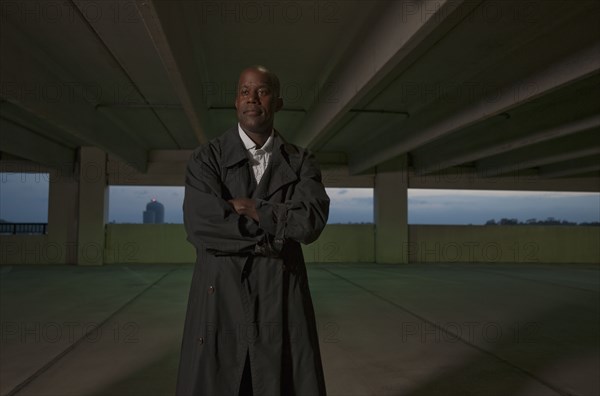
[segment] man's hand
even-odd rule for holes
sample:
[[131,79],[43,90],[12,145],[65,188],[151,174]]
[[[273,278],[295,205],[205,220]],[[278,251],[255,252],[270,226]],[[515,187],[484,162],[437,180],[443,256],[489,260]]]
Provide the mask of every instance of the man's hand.
[[240,215],[244,215],[249,217],[258,222],[259,220],[258,214],[256,210],[256,202],[254,199],[246,198],[235,198],[228,201],[233,207],[236,212]]

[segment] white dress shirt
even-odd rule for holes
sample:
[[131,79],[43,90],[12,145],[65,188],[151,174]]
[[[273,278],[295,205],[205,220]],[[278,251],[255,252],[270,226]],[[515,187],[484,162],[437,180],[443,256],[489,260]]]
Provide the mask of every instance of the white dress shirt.
[[240,137],[247,151],[246,150],[257,184],[258,184],[264,174],[271,157],[273,142],[274,131],[272,129],[270,136],[261,148],[257,148],[253,140],[244,132],[239,123],[238,124],[238,129]]

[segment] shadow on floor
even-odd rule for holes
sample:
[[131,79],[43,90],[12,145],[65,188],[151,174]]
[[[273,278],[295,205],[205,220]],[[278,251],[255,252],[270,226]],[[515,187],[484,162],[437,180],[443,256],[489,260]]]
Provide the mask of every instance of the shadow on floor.
[[157,359],[150,362],[125,378],[118,380],[103,388],[98,390],[89,396],[171,396],[175,394],[176,379],[180,350],[177,348]]
[[[600,369],[600,357],[598,353],[598,336],[599,332],[597,314],[587,320],[574,313],[582,306],[569,304],[560,307],[528,322],[527,326],[523,326],[518,334],[512,332],[495,344],[491,343],[471,360],[460,362],[432,380],[421,384],[410,391],[397,392],[397,396],[466,396],[471,395],[484,396],[499,396],[516,395],[520,393],[546,395],[600,395],[600,384],[596,370]],[[551,373],[560,373],[566,376],[581,376],[582,382],[575,380],[567,381],[572,384],[578,383],[578,390],[570,389]],[[589,359],[595,360],[595,368],[582,363],[576,368],[571,362]],[[539,389],[539,394],[534,390],[535,386]],[[499,373],[498,368],[504,368]]]

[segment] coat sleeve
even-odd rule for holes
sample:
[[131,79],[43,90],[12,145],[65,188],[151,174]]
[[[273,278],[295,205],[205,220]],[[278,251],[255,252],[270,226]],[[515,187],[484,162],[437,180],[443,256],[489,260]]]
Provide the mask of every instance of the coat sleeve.
[[183,202],[184,223],[187,234],[187,240],[198,249],[204,249],[208,252],[215,254],[245,254],[254,252],[256,244],[265,238],[264,231],[259,228],[257,223],[245,216],[240,216],[223,196],[223,189],[220,174],[220,169],[214,147],[207,145],[195,150],[188,162],[186,173],[184,203]]
[[282,244],[285,239],[291,239],[306,244],[312,243],[319,237],[327,222],[329,211],[330,200],[322,183],[321,173],[315,156],[306,149],[299,174],[299,179],[291,198],[283,203],[275,203],[259,199],[257,201],[257,210],[259,218],[259,226],[274,238],[275,244]]

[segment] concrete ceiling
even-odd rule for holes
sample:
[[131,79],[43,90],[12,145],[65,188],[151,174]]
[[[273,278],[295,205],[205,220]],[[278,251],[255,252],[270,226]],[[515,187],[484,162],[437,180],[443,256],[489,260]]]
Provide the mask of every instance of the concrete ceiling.
[[351,173],[368,173],[378,165],[406,154],[415,174],[437,173],[453,167],[471,167],[484,177],[531,170],[548,179],[600,174],[600,3],[594,0],[482,1],[302,1],[298,2],[190,1],[2,0],[0,122],[0,150],[6,158],[18,157],[63,169],[74,163],[78,146],[95,145],[144,172],[151,151],[190,149],[218,135],[235,123],[233,103],[238,72],[247,65],[264,64],[281,76],[285,106],[276,118],[276,127],[290,140],[331,158],[345,158]]

